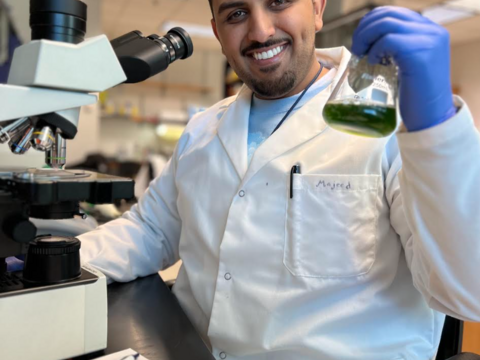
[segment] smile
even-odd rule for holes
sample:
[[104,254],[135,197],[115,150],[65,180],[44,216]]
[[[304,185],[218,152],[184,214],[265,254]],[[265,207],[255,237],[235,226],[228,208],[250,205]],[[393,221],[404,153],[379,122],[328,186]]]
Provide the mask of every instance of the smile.
[[276,56],[282,52],[285,48],[284,44],[283,46],[279,46],[270,50],[262,52],[255,52],[251,55],[257,60],[267,60],[272,58]]

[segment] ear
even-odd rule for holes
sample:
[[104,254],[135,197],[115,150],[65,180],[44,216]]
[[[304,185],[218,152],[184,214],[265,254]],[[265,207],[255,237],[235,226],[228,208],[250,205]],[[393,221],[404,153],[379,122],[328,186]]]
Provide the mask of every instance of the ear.
[[212,17],[211,22],[212,29],[213,31],[215,36],[220,43],[220,39],[219,38],[217,29],[215,20]]
[[217,29],[215,20],[213,19],[211,19],[211,23],[212,29],[214,33],[215,36],[219,42],[222,48],[222,52],[224,55],[223,47],[221,41],[220,41]]
[[325,9],[327,4],[327,0],[313,0],[314,11],[315,21],[315,30],[316,32],[320,31],[323,27],[323,17]]

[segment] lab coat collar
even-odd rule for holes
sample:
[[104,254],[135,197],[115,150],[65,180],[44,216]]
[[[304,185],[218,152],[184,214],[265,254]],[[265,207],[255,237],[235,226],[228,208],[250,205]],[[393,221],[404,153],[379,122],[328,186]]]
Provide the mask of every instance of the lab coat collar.
[[346,68],[351,55],[345,47],[327,49],[316,49],[316,57],[326,68],[337,68],[337,73],[332,83],[327,88],[312,99],[285,121],[283,125],[257,149],[248,167],[247,151],[248,129],[252,92],[248,87],[244,85],[237,96],[223,115],[218,130],[218,135],[242,183],[246,182],[268,163],[289,150],[306,142],[322,133],[327,126],[323,119],[322,112],[323,108],[335,86]]

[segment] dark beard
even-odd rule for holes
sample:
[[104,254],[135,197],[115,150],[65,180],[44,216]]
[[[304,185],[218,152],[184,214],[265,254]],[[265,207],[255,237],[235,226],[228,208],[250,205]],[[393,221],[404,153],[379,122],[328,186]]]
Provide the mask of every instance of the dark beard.
[[269,98],[279,98],[289,93],[294,87],[296,83],[296,77],[295,73],[291,71],[287,71],[278,79],[274,79],[267,81],[259,81],[256,79],[251,78],[249,79],[245,79],[245,83],[258,95],[262,97]]
[[[312,40],[312,48],[304,47],[298,55],[290,62],[289,66],[290,70],[286,70],[283,74],[274,76],[281,64],[278,64],[259,70],[265,74],[273,74],[268,80],[259,80],[246,71],[242,71],[242,67],[237,65],[234,60],[231,64],[233,68],[237,73],[238,77],[256,94],[261,97],[268,99],[275,99],[284,97],[292,91],[304,77],[308,75],[311,64],[309,59],[314,58],[314,40]],[[259,49],[287,41],[291,44],[289,38],[280,40],[272,40],[264,44],[254,43],[242,51],[242,55],[246,56],[247,51]]]
[[[292,71],[287,71],[279,78],[266,81],[260,81],[252,77],[248,74],[239,74],[239,76],[252,91],[256,94],[262,97],[269,98],[278,98],[283,96],[289,93],[294,87],[296,83],[296,74]],[[262,70],[262,72],[267,73],[274,73],[278,69],[279,65],[275,65],[266,69]]]

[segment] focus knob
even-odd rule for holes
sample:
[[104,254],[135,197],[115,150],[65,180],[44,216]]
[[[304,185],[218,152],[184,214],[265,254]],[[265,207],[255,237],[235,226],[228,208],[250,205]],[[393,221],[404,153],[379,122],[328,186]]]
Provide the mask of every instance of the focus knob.
[[40,236],[30,243],[27,256],[25,260],[25,266],[23,274],[24,280],[34,283],[45,284],[57,284],[73,280],[81,276],[80,256],[79,252],[81,244],[78,239],[69,237],[51,236]]
[[35,225],[28,220],[20,217],[9,218],[5,223],[5,225],[3,229],[6,234],[12,239],[17,242],[22,243],[29,243],[35,238],[37,229],[36,229]]

